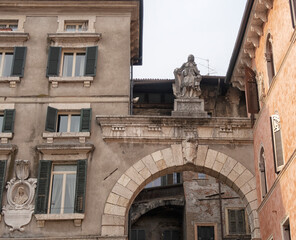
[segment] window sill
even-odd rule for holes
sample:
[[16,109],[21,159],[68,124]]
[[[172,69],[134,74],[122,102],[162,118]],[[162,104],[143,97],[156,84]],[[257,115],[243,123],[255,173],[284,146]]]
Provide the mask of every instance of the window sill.
[[25,33],[13,31],[1,31],[0,34],[0,41],[3,42],[24,42],[28,40],[29,38],[29,33]]
[[7,144],[8,143],[8,139],[12,139],[13,135],[13,133],[0,133],[0,143],[3,144]]
[[20,77],[16,76],[8,76],[6,77],[0,77],[0,83],[8,83],[10,84],[10,88],[14,88],[16,87],[16,83],[19,82],[20,82]]
[[72,220],[74,221],[74,225],[78,227],[81,226],[82,221],[84,218],[84,214],[77,213],[73,213],[71,214],[35,214],[35,217],[37,221],[37,226],[40,228],[44,227],[45,223],[45,221],[59,221]]
[[42,137],[47,139],[47,143],[53,143],[53,141],[56,137],[56,139],[69,138],[78,138],[80,143],[85,143],[85,139],[88,137],[90,137],[90,132],[44,132],[42,136]]
[[80,77],[49,77],[49,82],[51,82],[53,88],[57,88],[59,83],[72,83],[83,82],[83,86],[86,87],[90,87],[92,80],[93,82],[94,77],[90,76],[84,76]]

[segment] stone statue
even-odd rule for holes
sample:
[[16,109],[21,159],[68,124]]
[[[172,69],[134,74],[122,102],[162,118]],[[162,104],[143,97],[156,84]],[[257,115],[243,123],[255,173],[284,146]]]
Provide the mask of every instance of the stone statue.
[[181,66],[180,68],[176,68],[174,71],[175,79],[175,83],[173,86],[174,95],[178,98],[197,98],[201,95],[200,82],[202,78],[194,60],[194,56],[193,55],[189,55],[188,57],[188,61]]
[[21,205],[25,203],[28,199],[28,196],[25,191],[24,187],[20,186],[19,188],[18,186],[17,192],[14,198],[14,202],[19,205]]

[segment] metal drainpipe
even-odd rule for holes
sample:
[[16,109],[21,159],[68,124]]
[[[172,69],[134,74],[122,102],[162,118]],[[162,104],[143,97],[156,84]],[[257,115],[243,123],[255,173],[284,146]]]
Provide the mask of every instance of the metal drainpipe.
[[219,192],[219,202],[220,214],[221,230],[221,239],[224,240],[224,232],[223,228],[224,228],[223,220],[222,211],[222,203],[221,188],[221,184],[220,180],[218,180]]
[[131,74],[130,87],[130,115],[133,115],[133,88],[134,84],[133,79],[133,59],[131,59],[131,67],[130,65],[131,71],[130,69],[131,73],[129,74]]

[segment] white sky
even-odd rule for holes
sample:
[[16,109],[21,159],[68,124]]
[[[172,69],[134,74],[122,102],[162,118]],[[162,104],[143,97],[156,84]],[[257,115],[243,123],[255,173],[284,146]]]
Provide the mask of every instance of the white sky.
[[197,58],[209,59],[209,65],[214,71],[210,71],[210,75],[226,75],[227,70],[241,21],[246,2],[246,0],[144,0],[143,47],[143,62],[142,66],[134,66],[134,78],[174,78],[173,73],[174,69],[181,66],[186,61],[189,54],[193,54],[198,67],[202,75],[208,74],[207,61]]

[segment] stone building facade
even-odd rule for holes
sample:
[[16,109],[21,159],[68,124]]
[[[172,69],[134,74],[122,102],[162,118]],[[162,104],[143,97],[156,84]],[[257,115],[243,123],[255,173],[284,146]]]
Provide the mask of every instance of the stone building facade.
[[248,111],[255,119],[253,130],[254,134],[254,159],[256,176],[258,203],[258,212],[261,229],[261,236],[263,240],[279,239],[288,240],[296,238],[295,212],[295,148],[296,144],[295,125],[296,121],[295,106],[295,93],[296,89],[294,64],[295,60],[295,20],[296,6],[295,1],[274,0],[272,1],[248,1],[241,28],[230,67],[227,78],[234,85],[240,86],[246,89]]
[[[130,209],[137,205],[142,194],[145,203],[145,186],[152,181],[169,174],[184,172],[182,190],[171,188],[175,202],[168,200],[173,208],[163,209],[166,213],[174,215],[177,220],[171,224],[179,225],[182,216],[183,239],[198,239],[198,227],[215,227],[215,240],[244,238],[227,232],[227,206],[222,207],[222,215],[218,216],[220,205],[201,199],[214,198],[220,185],[219,198],[211,201],[227,201],[232,206],[244,209],[246,218],[246,238],[257,239],[288,239],[289,229],[292,239],[295,233],[293,209],[294,178],[295,126],[294,72],[291,67],[293,63],[295,35],[295,1],[281,0],[248,1],[239,36],[226,78],[220,77],[199,76],[195,69],[193,76],[181,75],[188,68],[194,68],[194,63],[190,59],[175,72],[176,79],[164,81],[130,80],[130,65],[142,64],[142,0],[106,1],[12,1],[0,0],[0,140],[0,200],[1,206],[0,239],[80,239],[125,240],[132,237]],[[183,100],[182,80],[190,87],[192,79],[197,80],[193,91]],[[197,213],[202,210],[214,210],[211,220],[201,218]],[[193,176],[199,173],[208,175],[207,183],[202,183]],[[258,86],[260,109],[255,98],[254,86]],[[216,222],[224,222],[225,228],[216,227]],[[174,191],[183,192],[178,199]],[[271,115],[273,131],[269,131]],[[169,239],[173,238],[174,232],[169,232]],[[196,204],[197,196],[202,203]],[[286,103],[291,103],[291,108],[286,107]],[[262,189],[266,190],[263,200]],[[203,203],[210,205],[203,209]]]

